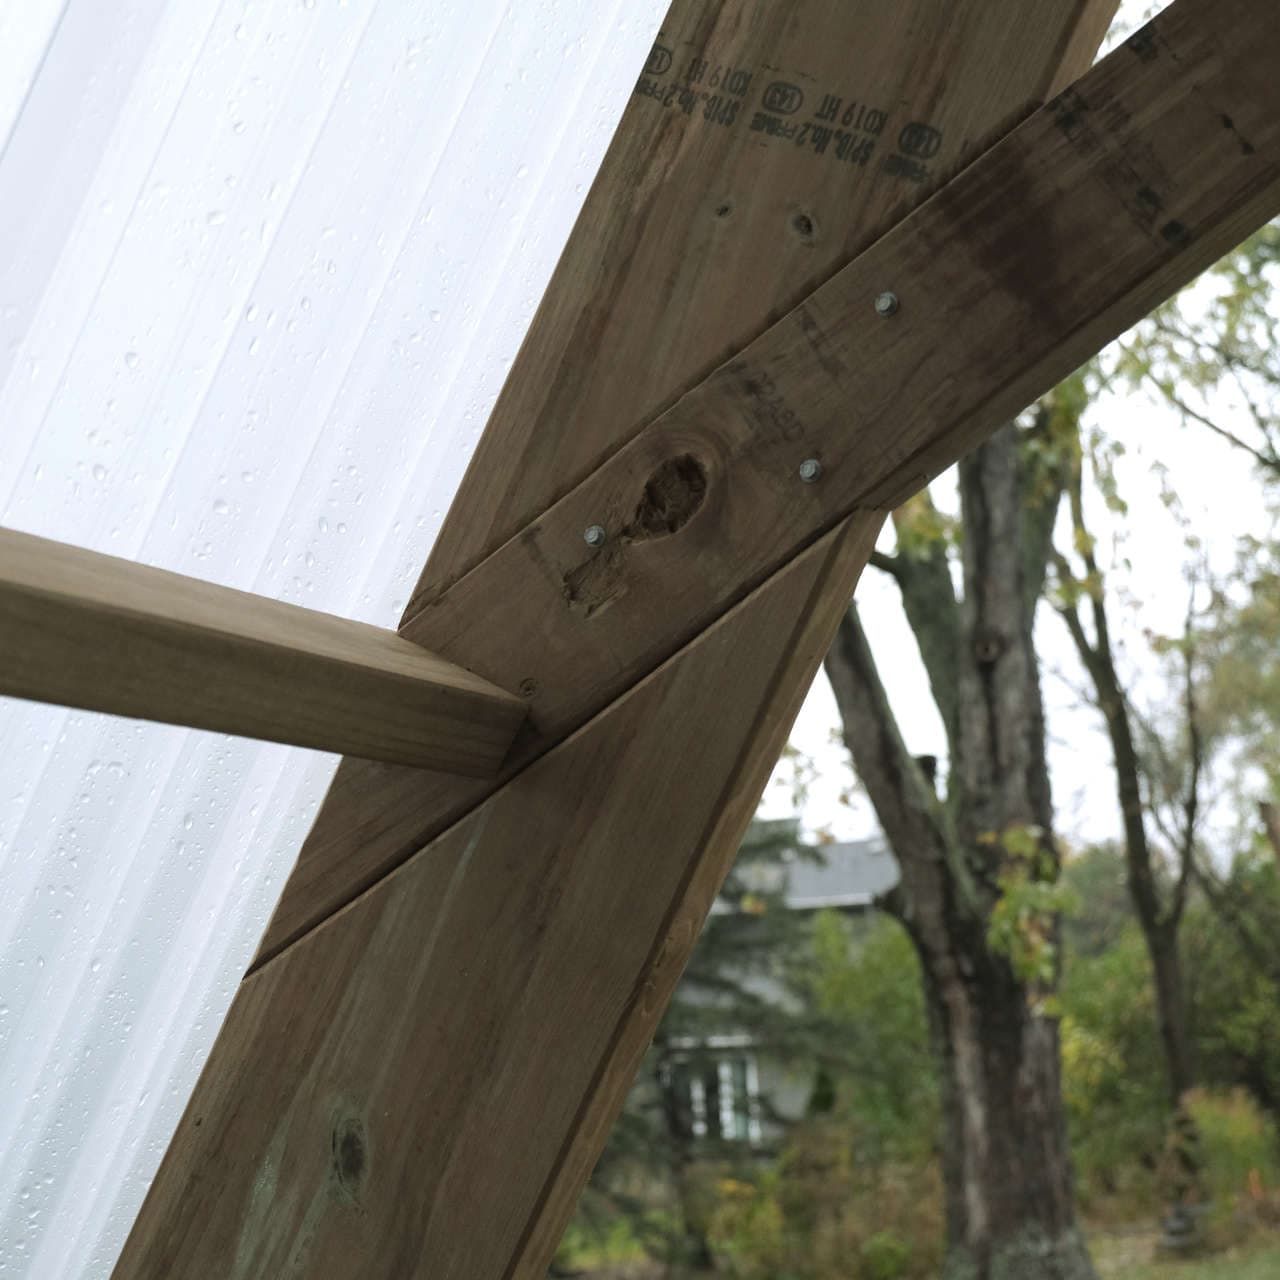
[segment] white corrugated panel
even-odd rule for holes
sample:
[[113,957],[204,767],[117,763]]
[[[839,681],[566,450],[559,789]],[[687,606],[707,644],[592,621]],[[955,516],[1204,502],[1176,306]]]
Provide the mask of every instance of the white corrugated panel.
[[[625,101],[665,6],[662,0],[36,0],[0,0],[0,518],[4,524],[389,626],[396,621]],[[335,764],[328,756],[9,701],[0,703],[0,1276],[44,1280],[107,1275]]]

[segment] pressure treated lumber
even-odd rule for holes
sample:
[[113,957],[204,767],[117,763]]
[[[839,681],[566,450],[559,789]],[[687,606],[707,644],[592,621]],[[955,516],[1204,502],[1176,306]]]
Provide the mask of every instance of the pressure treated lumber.
[[[1088,66],[1116,7],[1115,0],[1042,0],[1013,4],[941,4],[934,0],[867,0],[836,6],[818,0],[782,5],[773,0],[682,0],[673,8],[478,448],[402,627],[411,635],[423,601],[441,592],[579,482],[641,427],[791,308],[1027,112]],[[486,793],[482,787],[348,761],[340,768],[264,938],[259,960],[273,954],[395,866]],[[755,76],[732,126],[707,120],[711,76],[742,67]],[[793,115],[762,110],[766,104],[785,110],[773,86],[790,84],[806,96]],[[550,740],[530,727],[512,761],[527,762]],[[541,724],[546,693],[533,690],[534,723]],[[536,643],[541,617],[519,632]],[[788,483],[800,458],[788,457],[781,480]],[[834,127],[819,114],[840,100]],[[684,111],[700,84],[708,99]],[[903,140],[927,159],[901,151]],[[754,127],[758,120],[791,136]]]
[[[607,459],[563,498],[440,594],[420,596],[421,609],[402,632],[494,680],[530,690],[531,718],[512,766],[558,740],[645,674],[796,553],[856,510],[892,507],[1219,257],[1280,207],[1280,83],[1270,59],[1280,52],[1280,11],[1271,9],[1233,33],[1204,32],[1180,7],[1032,117]],[[883,319],[873,304],[883,288],[895,289],[899,310]],[[802,483],[798,468],[808,458],[822,465],[817,483]],[[582,532],[594,524],[605,530],[603,545],[588,546]],[[537,619],[514,651],[509,640],[523,619]]]
[[[843,535],[831,535],[792,566],[779,588],[758,594],[588,727],[555,749],[351,906],[245,980],[114,1274],[130,1280],[259,1280],[303,1276],[326,1280],[498,1280],[505,1275],[539,1280],[612,1116],[711,904],[759,792],[735,780],[767,774],[791,722],[771,708],[775,673],[819,663],[828,639],[811,626],[810,596]],[[729,669],[742,681],[736,697],[726,700],[719,673]],[[766,642],[744,651],[738,640],[742,629],[759,629]],[[785,630],[768,626],[781,606],[790,620]],[[602,1065],[608,1067],[608,1106],[600,1092]]]
[[0,694],[468,774],[495,773],[525,715],[523,700],[389,631],[12,530],[0,530]]
[[[540,1277],[735,850],[881,520],[879,511],[857,515],[820,540],[612,706],[474,808],[417,855],[247,978],[117,1270],[120,1276]],[[776,66],[783,79],[798,59],[834,76],[845,67],[866,98],[901,103],[902,126],[916,118],[948,121],[940,164],[919,188],[878,167],[805,169],[816,156],[796,148],[782,152],[644,97],[629,112],[579,227],[606,222],[610,252],[567,253],[511,379],[535,375],[565,384],[559,404],[593,396],[600,414],[557,422],[558,413],[507,411],[527,427],[507,431],[501,485],[511,487],[539,442],[579,459],[512,527],[551,504],[650,416],[802,297],[992,132],[1024,113],[1055,81],[1063,59],[1081,71],[1114,3],[680,4],[664,37],[735,61]],[[416,845],[442,814],[483,796],[429,775],[345,765],[316,830],[333,877],[310,904],[327,915]],[[696,189],[706,219],[716,218],[722,191],[740,216],[685,227],[663,213]],[[635,356],[615,334],[611,358],[594,372],[603,320],[634,332]],[[634,371],[659,347],[685,384]],[[476,496],[459,503],[449,520],[500,523]],[[793,225],[798,191],[818,231],[808,245]],[[715,251],[705,227],[721,225],[733,251]],[[535,470],[555,483],[555,457]]]

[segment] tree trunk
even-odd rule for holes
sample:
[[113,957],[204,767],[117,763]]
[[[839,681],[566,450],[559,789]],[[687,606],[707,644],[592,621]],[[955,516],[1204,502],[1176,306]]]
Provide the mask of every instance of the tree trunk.
[[1181,1105],[1184,1095],[1196,1085],[1192,1045],[1187,1021],[1185,991],[1177,924],[1163,920],[1153,928],[1144,930],[1153,970],[1159,1030],[1164,1051],[1171,1097],[1176,1108]]
[[943,1136],[948,1242],[944,1280],[1091,1280],[1095,1273],[1076,1224],[1068,1147],[1060,1094],[1058,1030],[1055,1022],[1028,1011],[1025,989],[987,955],[967,980],[956,968],[942,980],[926,969],[926,990],[943,1070]]
[[946,725],[950,752],[947,794],[941,801],[902,741],[855,608],[848,613],[826,663],[851,755],[900,867],[901,881],[887,903],[907,928],[921,959],[931,1031],[941,1069],[947,1246],[943,1280],[1094,1280],[1095,1273],[1077,1224],[1060,1083],[1058,1027],[1044,1005],[1056,975],[1056,917],[1035,918],[1024,941],[1050,970],[1022,978],[1011,952],[992,945],[989,929],[1012,872],[1045,883],[1057,873],[1044,725],[1032,625],[1061,486],[1049,485],[1050,498],[1034,501],[1022,458],[1019,434],[1009,427],[962,464],[964,594],[956,598],[943,541],[921,547],[898,532],[902,551],[887,563],[898,582]]

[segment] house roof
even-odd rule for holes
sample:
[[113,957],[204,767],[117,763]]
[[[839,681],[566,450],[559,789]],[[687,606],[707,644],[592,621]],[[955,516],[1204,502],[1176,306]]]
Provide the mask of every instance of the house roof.
[[898,867],[889,848],[880,836],[862,840],[827,844],[819,847],[820,861],[797,859],[788,866],[785,902],[793,910],[811,910],[865,906],[897,884],[899,877]]
[[783,863],[763,863],[740,867],[737,873],[739,882],[750,892],[765,894],[783,893],[787,908],[800,911],[865,907],[872,904],[876,897],[892,888],[898,882],[899,872],[892,854],[882,837],[875,836],[860,840],[817,845],[815,857],[794,855]]

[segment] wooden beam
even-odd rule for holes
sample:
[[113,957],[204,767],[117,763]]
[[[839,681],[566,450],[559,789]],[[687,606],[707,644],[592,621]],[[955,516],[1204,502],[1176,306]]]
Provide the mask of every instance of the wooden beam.
[[[579,484],[464,575],[433,595],[424,590],[403,634],[496,680],[530,689],[531,719],[509,766],[526,764],[647,673],[803,548],[860,509],[886,509],[906,497],[1280,209],[1280,85],[1264,58],[1280,50],[1280,10],[1252,22],[1245,37],[1208,38],[1180,4],[1155,27],[1015,129],[937,194],[607,458]],[[288,890],[266,945],[268,951],[307,926]],[[451,785],[440,825],[466,811],[481,793]],[[370,842],[340,863],[345,878],[380,851]],[[885,319],[876,313],[875,299],[892,286],[899,310]],[[822,467],[816,483],[803,483],[798,470],[806,458]],[[307,903],[312,920],[338,905],[321,897]],[[590,527],[602,530],[599,546],[583,541]]]
[[496,771],[526,713],[522,700],[392,632],[19,532],[0,529],[0,694],[483,777]]
[[[877,239],[989,142],[1088,66],[1116,7],[1116,0],[940,5],[934,0],[859,0],[835,11],[821,0],[679,0],[671,12],[488,426],[402,626],[415,639],[422,635],[422,608],[555,503],[640,429]],[[258,959],[264,960],[361,892],[485,796],[489,788],[347,761],[342,765],[263,940]],[[513,769],[536,757],[575,716],[548,720],[562,693],[528,686],[535,715],[510,759]],[[753,78],[731,126],[709,119],[696,90],[726,68],[745,68]],[[631,639],[624,636],[616,653],[620,675],[636,678]],[[585,703],[600,705],[595,673],[581,683]],[[812,506],[819,496],[796,485],[787,500]],[[801,458],[791,455],[780,463],[779,479],[790,481]],[[545,619],[540,618],[520,634],[536,648]],[[677,541],[682,549],[705,528],[705,520]],[[804,102],[792,108],[785,87],[800,89]],[[612,518],[604,509],[587,522]]]
[[[246,979],[117,1269],[119,1277],[255,1276],[540,1277],[697,934],[881,521],[870,511],[829,532],[628,693],[478,806],[485,790],[435,777],[345,763],[275,924],[276,947],[326,917],[398,862],[399,869]],[[457,559],[433,557],[435,586],[447,586],[582,479],[642,424],[759,333],[1068,74],[1085,68],[1115,1],[869,0],[837,6],[817,0],[679,0],[488,429],[487,477],[470,477],[447,525],[480,529],[478,541],[456,532]],[[892,104],[893,115],[867,164],[750,125],[773,83],[806,87],[805,121],[831,104]],[[710,68],[751,67],[760,78],[732,126],[708,117],[688,75],[704,59]],[[926,163],[897,149],[908,123],[938,128],[940,151]],[[404,859],[453,814],[458,822],[415,857]],[[933,146],[933,134],[910,133],[912,146]]]
[[[488,675],[532,686],[530,745],[554,743],[631,685],[794,556],[855,512],[896,506],[1280,211],[1280,5],[1228,36],[1204,31],[1194,3],[1175,6],[1138,46],[1128,45],[1004,138],[931,199],[599,465],[590,475],[451,586],[420,598],[421,610],[402,631]],[[540,620],[514,653],[508,638],[526,617]]]
[[[818,664],[829,639],[808,608],[834,557],[870,550],[833,535],[591,725],[554,750],[347,909],[245,980],[116,1269],[118,1280],[272,1280],[282,1276],[337,1280],[542,1280],[564,1224],[708,909],[790,722],[775,710],[775,675]],[[744,628],[763,636],[759,645],[742,646]],[[723,671],[740,683],[726,700]],[[774,626],[779,608],[787,609],[787,627]]]

